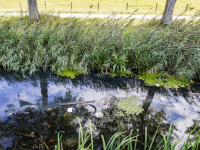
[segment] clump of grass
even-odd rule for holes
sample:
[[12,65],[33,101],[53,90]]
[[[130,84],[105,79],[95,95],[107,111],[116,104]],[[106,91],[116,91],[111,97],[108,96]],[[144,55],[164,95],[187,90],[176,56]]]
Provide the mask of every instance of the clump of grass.
[[61,143],[62,134],[60,137],[60,133],[65,133],[63,132],[59,132],[57,136],[57,145],[55,145],[55,150],[63,150],[62,141]]
[[190,79],[199,78],[200,62],[200,41],[199,37],[200,31],[200,21],[192,21],[176,20],[169,26],[162,26],[159,20],[153,19],[144,23],[134,24],[134,20],[108,19],[75,19],[77,18],[62,19],[48,15],[41,15],[41,21],[37,23],[29,21],[27,17],[17,18],[13,17],[9,18],[1,18],[0,23],[0,64],[5,70],[21,72],[23,74],[28,71],[31,74],[41,69],[45,72],[48,68],[60,74],[67,69],[77,71],[86,74],[92,71],[99,72],[112,76],[123,74],[124,75],[131,72],[140,73],[144,72],[151,73],[158,73],[163,71],[176,76],[176,77]]
[[[190,137],[196,130],[196,128],[200,125],[196,125],[196,127],[191,131],[186,140],[182,145],[179,145],[183,138],[178,139],[178,140],[173,143],[172,142],[172,136],[174,128],[173,125],[173,121],[172,121],[168,132],[166,136],[165,134],[161,132],[161,133],[163,137],[158,144],[154,147],[153,148],[153,144],[156,139],[157,134],[159,131],[159,126],[150,141],[147,140],[147,127],[145,127],[145,134],[144,141],[138,141],[139,134],[139,130],[137,130],[137,134],[135,136],[131,135],[133,134],[133,130],[132,129],[128,136],[124,136],[124,132],[119,131],[112,136],[106,144],[106,142],[103,135],[101,135],[103,148],[105,150],[125,150],[123,149],[130,150],[136,150],[137,148],[137,142],[141,142],[144,143],[144,150],[160,149],[167,150],[176,150],[174,149],[187,150],[191,149],[194,150],[198,150],[199,143],[200,139],[200,135],[199,134],[200,130],[199,129],[191,140]],[[92,150],[94,149],[93,136],[93,131],[95,131],[91,124],[91,120],[89,120],[89,126],[86,131],[84,135],[83,130],[80,120],[79,123],[80,127],[79,129],[78,146],[78,150]],[[63,150],[61,142],[61,137],[59,137],[60,132],[59,134],[58,132],[58,143],[55,147],[55,150]],[[89,144],[85,143],[89,142]],[[89,133],[87,132],[90,131]]]

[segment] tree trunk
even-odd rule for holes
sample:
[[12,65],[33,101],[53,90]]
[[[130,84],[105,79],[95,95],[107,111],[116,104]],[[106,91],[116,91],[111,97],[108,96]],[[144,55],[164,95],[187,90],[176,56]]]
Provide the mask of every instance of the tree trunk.
[[175,4],[177,0],[167,0],[164,12],[163,17],[162,19],[163,23],[169,25],[167,24],[171,24],[172,20],[173,13],[175,5]]
[[30,20],[35,19],[35,21],[40,21],[38,9],[37,4],[37,0],[28,0],[29,15],[29,18]]

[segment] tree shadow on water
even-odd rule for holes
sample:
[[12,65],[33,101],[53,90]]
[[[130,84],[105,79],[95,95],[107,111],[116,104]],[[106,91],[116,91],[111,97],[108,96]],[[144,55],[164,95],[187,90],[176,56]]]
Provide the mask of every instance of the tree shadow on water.
[[[7,117],[8,118],[0,122],[0,139],[4,139],[0,143],[7,149],[35,149],[56,149],[54,147],[57,143],[57,134],[62,131],[64,132],[62,138],[62,142],[64,149],[69,150],[76,149],[78,136],[77,130],[79,126],[78,122],[76,118],[76,113],[66,113],[66,109],[59,108],[55,108],[51,110],[47,110],[43,111],[41,110],[37,110],[33,108],[27,108],[22,112],[14,113]],[[84,108],[81,108],[86,112],[88,111]],[[86,122],[82,121],[83,125]],[[10,139],[7,141],[5,140]]]
[[133,136],[137,136],[137,128],[139,131],[139,135],[137,145],[137,149],[139,150],[144,149],[145,133],[145,127],[147,127],[147,138],[148,142],[151,141],[158,127],[159,127],[159,131],[153,144],[152,146],[153,150],[163,138],[161,134],[162,131],[164,134],[168,132],[170,124],[164,123],[167,121],[166,114],[163,110],[157,112],[154,108],[150,107],[152,101],[153,100],[148,98],[153,98],[152,96],[148,95],[147,96],[146,100],[142,103],[143,112],[137,115],[133,115],[120,117],[115,116],[116,108],[112,103],[110,108],[104,109],[103,108],[103,113],[106,115],[102,118],[93,118],[92,122],[96,123],[95,124],[96,129],[98,133],[98,136],[96,136],[95,142],[97,146],[101,145],[102,141],[99,135],[103,135],[105,139],[105,141],[109,141],[112,135],[113,135],[120,130],[126,133],[128,136],[133,128]]

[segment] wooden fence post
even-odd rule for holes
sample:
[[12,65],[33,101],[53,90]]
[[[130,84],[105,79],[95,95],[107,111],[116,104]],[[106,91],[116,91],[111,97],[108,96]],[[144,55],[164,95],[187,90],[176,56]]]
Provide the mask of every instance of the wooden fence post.
[[45,11],[46,9],[46,1],[44,2],[45,6]]
[[158,2],[156,5],[155,13],[156,13],[158,5]]
[[127,2],[126,11],[128,10],[128,4]]
[[71,3],[71,12],[72,10],[72,1]]
[[99,1],[98,3],[98,12],[99,10]]
[[189,4],[187,4],[186,6],[185,13],[187,11]]
[[21,4],[21,2],[19,1],[21,12],[23,12]]

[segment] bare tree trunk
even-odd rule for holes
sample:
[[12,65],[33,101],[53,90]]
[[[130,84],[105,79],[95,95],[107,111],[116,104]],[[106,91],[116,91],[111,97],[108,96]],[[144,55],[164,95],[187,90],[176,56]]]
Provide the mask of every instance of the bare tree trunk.
[[35,21],[40,21],[38,9],[37,4],[37,0],[28,0],[29,14],[29,18],[30,20],[35,19]]
[[173,13],[175,5],[175,4],[177,0],[167,0],[164,12],[162,20],[164,24],[171,24],[172,20]]

